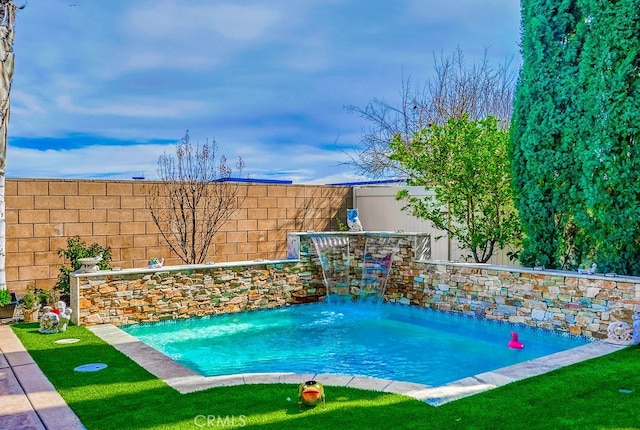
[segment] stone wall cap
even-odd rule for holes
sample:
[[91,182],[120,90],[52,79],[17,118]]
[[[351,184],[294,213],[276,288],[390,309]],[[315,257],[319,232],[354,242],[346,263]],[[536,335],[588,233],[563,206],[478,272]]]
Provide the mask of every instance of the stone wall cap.
[[100,270],[95,272],[85,273],[70,273],[70,277],[102,277],[112,275],[117,275],[164,272],[173,272],[185,270],[192,270],[229,267],[266,265],[284,263],[296,263],[300,261],[299,259],[277,259],[273,260],[259,259],[253,260],[216,263],[201,264],[183,265],[165,266],[157,268],[151,268],[145,267],[124,269],[116,268],[109,270]]
[[560,276],[568,278],[579,278],[590,279],[607,280],[615,282],[626,282],[640,284],[640,276],[633,276],[604,273],[585,274],[581,274],[576,271],[560,270],[514,266],[497,265],[488,263],[478,263],[456,262],[444,260],[420,260],[421,263],[459,267],[464,267],[513,272],[539,274],[553,276]]
[[288,235],[297,236],[316,236],[323,235],[338,236],[342,235],[355,236],[365,236],[369,235],[384,236],[396,236],[401,237],[410,236],[408,237],[417,236],[421,237],[424,236],[430,236],[430,233],[420,232],[391,231],[321,231],[316,231],[311,230],[304,232],[294,232],[288,233]]

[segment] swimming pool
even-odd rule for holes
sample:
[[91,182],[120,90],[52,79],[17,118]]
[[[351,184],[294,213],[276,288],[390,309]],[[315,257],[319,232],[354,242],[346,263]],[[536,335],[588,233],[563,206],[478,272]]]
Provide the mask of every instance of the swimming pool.
[[[203,376],[274,372],[347,374],[420,383],[431,386],[444,384],[467,376],[489,371],[583,345],[590,341],[586,338],[561,335],[556,332],[519,326],[405,305],[365,302],[339,302],[331,301],[275,309],[159,323],[122,326],[123,330]],[[525,346],[523,350],[513,350],[506,346],[514,329]]]

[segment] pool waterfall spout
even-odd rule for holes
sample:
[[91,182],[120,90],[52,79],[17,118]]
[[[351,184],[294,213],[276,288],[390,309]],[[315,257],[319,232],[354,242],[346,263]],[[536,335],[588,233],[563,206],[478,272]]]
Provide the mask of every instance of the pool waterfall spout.
[[367,236],[365,242],[361,257],[352,243],[349,236],[341,235],[332,236],[328,235],[318,235],[311,237],[321,264],[327,296],[335,295],[344,296],[350,295],[355,298],[383,298],[390,269],[393,261],[393,257],[399,247],[399,238],[387,236]]
[[326,236],[311,236],[313,242],[322,267],[323,277],[327,295],[335,294],[346,295],[350,293],[350,268],[351,262],[349,237],[345,236]]

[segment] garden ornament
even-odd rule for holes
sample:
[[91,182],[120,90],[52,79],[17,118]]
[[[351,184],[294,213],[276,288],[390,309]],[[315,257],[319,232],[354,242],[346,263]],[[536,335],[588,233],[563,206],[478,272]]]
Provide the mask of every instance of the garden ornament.
[[362,231],[363,229],[362,225],[359,219],[359,216],[358,209],[348,209],[347,212],[347,227],[348,225],[350,231]]
[[325,404],[325,399],[324,388],[322,384],[318,382],[312,380],[300,384],[299,388],[298,397],[298,401],[299,409],[302,409],[302,405],[311,406],[315,406],[319,403]]
[[635,325],[632,327],[627,323],[623,321],[616,321],[609,324],[607,332],[608,337],[608,341],[616,344],[627,345],[631,343],[633,338],[633,332]]
[[640,312],[636,312],[633,316],[633,333],[632,344],[639,345],[640,345]]
[[41,333],[48,334],[62,332],[66,331],[69,322],[71,318],[72,309],[66,306],[66,302],[60,301],[54,306],[56,307],[46,306],[43,309],[44,315],[41,317],[39,331]]
[[148,268],[160,268],[163,266],[164,260],[163,258],[159,258],[155,257],[150,260],[148,264]]
[[82,264],[82,266],[76,273],[91,273],[99,271],[99,267],[98,263],[103,259],[103,253],[101,253],[94,257],[78,258],[80,259],[76,260]]
[[59,317],[57,313],[53,312],[53,308],[50,306],[44,306],[43,309],[43,314],[40,320],[39,332],[44,334],[57,333],[58,329],[59,321]]

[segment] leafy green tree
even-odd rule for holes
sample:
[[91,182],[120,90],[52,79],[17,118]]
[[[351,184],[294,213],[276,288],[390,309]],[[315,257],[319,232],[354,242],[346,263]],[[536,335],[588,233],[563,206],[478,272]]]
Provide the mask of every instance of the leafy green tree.
[[575,137],[566,127],[576,116],[573,98],[577,90],[577,67],[576,58],[579,52],[580,38],[575,34],[579,16],[576,7],[576,0],[522,0],[522,44],[523,66],[516,91],[511,129],[512,143],[510,153],[512,161],[516,201],[525,234],[520,260],[523,265],[557,268],[563,267],[575,252],[575,238],[580,236],[580,230],[575,227],[573,209],[578,193],[576,176],[581,171],[580,160],[574,157],[573,148]]
[[516,199],[526,236],[521,257],[522,264],[537,264],[552,268],[573,268],[586,259],[598,262],[600,270],[629,274],[640,274],[640,218],[636,215],[640,202],[640,171],[637,166],[640,113],[640,22],[638,15],[640,0],[623,0],[607,2],[596,0],[522,0],[522,51],[524,62],[517,88],[511,132],[511,151]]
[[373,177],[395,177],[403,173],[401,167],[389,158],[389,142],[401,135],[405,143],[411,140],[414,133],[433,124],[443,124],[450,118],[467,115],[473,120],[483,118],[491,115],[502,120],[502,126],[508,127],[511,117],[513,96],[518,69],[512,67],[511,60],[507,59],[496,67],[490,64],[487,49],[480,61],[470,65],[465,60],[462,50],[459,48],[449,55],[433,56],[434,71],[423,84],[415,84],[408,78],[403,80],[399,103],[391,103],[383,99],[375,98],[364,107],[347,106],[347,110],[367,120],[369,127],[363,131],[361,138],[361,146],[351,158],[350,164],[357,172]]
[[583,173],[580,184],[582,191],[583,209],[577,218],[590,233],[586,238],[591,258],[595,260],[603,271],[637,275],[640,271],[640,218],[637,213],[640,203],[640,21],[638,13],[640,9],[640,0],[625,0],[606,2],[591,0],[583,2],[582,10],[585,26],[588,31],[579,65],[579,96],[577,104],[581,106],[583,113],[577,125],[580,134],[576,146],[576,157],[580,157]]
[[409,184],[435,190],[435,198],[421,198],[410,196],[407,189],[399,191],[397,198],[406,200],[407,204],[403,209],[411,212],[413,216],[431,221],[435,227],[449,233],[450,237],[457,239],[463,247],[470,250],[476,262],[487,262],[496,249],[518,244],[520,236],[520,223],[514,206],[511,185],[511,168],[507,152],[509,137],[508,131],[499,127],[499,120],[490,116],[485,119],[470,120],[467,114],[450,120],[441,125],[435,124],[416,133],[407,145],[399,135],[392,141],[390,158],[399,163],[410,177]]

